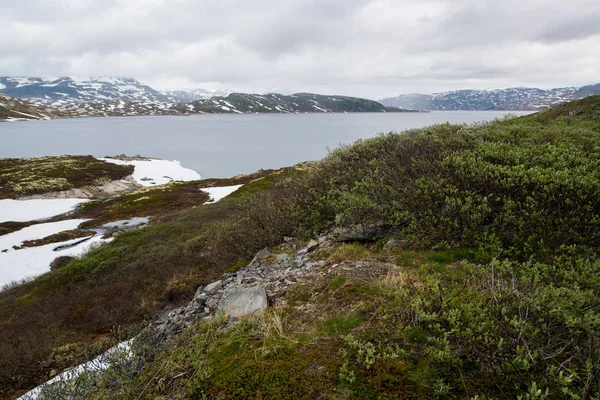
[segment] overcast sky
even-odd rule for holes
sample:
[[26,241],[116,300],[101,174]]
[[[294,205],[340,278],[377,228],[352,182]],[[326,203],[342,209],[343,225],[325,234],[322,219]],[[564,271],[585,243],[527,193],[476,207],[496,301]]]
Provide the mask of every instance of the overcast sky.
[[463,88],[492,88],[516,86],[554,87],[600,83],[600,1],[596,0],[454,0],[438,1],[416,0],[51,0],[0,0],[0,76],[116,76],[133,77],[158,89],[207,88],[254,92],[290,92],[307,91],[378,98],[412,92],[428,93]]

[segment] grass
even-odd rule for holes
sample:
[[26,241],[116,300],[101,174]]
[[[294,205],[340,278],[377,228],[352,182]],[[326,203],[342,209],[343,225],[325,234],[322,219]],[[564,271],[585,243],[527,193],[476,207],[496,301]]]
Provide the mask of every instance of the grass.
[[320,334],[326,336],[330,336],[343,334],[347,334],[353,329],[359,326],[362,322],[362,318],[358,314],[354,313],[347,313],[349,314],[333,315],[326,318],[326,319],[319,323],[317,329]]
[[[223,252],[209,253],[205,250],[209,244],[225,250],[229,245],[224,229],[236,230],[240,223],[235,217],[237,210],[251,198],[297,173],[291,166],[283,171],[264,171],[227,180],[213,180],[190,183],[175,183],[163,188],[158,187],[119,197],[110,202],[102,201],[90,202],[78,212],[79,216],[95,219],[90,225],[137,215],[154,215],[159,222],[147,227],[118,235],[110,244],[91,251],[85,258],[73,260],[65,267],[0,293],[0,331],[6,340],[0,345],[0,393],[4,397],[18,389],[29,388],[48,378],[51,371],[64,369],[70,365],[64,359],[40,363],[36,361],[58,348],[75,343],[89,343],[90,335],[110,334],[115,326],[134,331],[141,324],[154,318],[154,314],[166,306],[180,304],[190,299],[199,285],[214,281],[235,262],[245,264],[257,250],[282,239],[280,235],[268,242],[247,242],[248,249],[244,255],[229,251],[230,258],[222,257]],[[245,184],[244,189],[231,198],[223,199],[217,203],[189,209],[191,203],[200,204],[207,199],[197,187]],[[275,176],[261,180],[259,178],[270,174]],[[255,212],[264,214],[260,208]]]
[[118,165],[98,160],[91,156],[62,156],[58,157],[51,157],[15,159],[0,159],[0,199],[10,198],[59,191],[93,185],[100,185],[107,182],[124,178],[133,172],[133,166]]
[[335,263],[340,263],[346,261],[352,261],[360,259],[365,257],[369,253],[365,246],[359,243],[350,243],[348,244],[344,244],[340,246],[329,256],[328,261]]

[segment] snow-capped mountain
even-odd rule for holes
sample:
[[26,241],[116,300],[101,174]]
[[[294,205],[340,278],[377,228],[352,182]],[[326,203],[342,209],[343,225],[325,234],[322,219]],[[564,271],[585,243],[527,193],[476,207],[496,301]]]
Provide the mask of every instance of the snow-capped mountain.
[[9,96],[27,100],[34,103],[58,107],[89,102],[98,102],[110,100],[132,100],[152,102],[167,102],[168,100],[163,94],[148,86],[141,83],[134,79],[109,77],[85,78],[68,77],[54,78],[19,77],[0,77],[0,92]]
[[174,103],[184,103],[196,101],[198,100],[209,99],[215,96],[226,96],[233,92],[228,90],[217,90],[195,89],[190,90],[186,90],[170,91],[162,92],[168,99]]
[[527,88],[519,87],[515,88],[484,90],[461,90],[430,94],[406,94],[380,100],[382,104],[389,106],[422,110],[534,110],[544,109],[567,101],[579,99],[595,94],[600,94],[600,84],[579,87],[568,87],[545,90],[536,88]]

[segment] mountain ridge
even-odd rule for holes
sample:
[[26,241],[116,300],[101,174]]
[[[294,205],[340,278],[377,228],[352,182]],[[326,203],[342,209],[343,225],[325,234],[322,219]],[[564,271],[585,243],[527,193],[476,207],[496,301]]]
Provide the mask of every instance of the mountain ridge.
[[378,101],[387,106],[432,111],[483,110],[532,111],[536,111],[574,100],[580,99],[591,95],[600,94],[600,83],[577,87],[568,87],[548,89],[521,87],[516,87],[500,89],[466,89],[428,94],[412,93],[381,99]]

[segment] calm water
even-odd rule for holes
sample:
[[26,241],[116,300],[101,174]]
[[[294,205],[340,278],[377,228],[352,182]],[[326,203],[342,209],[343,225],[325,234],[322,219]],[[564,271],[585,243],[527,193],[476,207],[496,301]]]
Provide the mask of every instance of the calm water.
[[381,132],[398,131],[446,122],[456,123],[484,121],[503,116],[507,112],[481,111],[458,111],[454,112],[408,113],[257,115],[204,115],[184,117],[160,116],[148,117],[94,118],[22,122],[0,123],[0,157],[32,157],[68,154],[90,154],[96,156],[104,156],[120,154],[141,155],[179,161],[185,166],[195,170],[204,177],[227,177],[237,174],[290,165],[306,160],[317,160],[326,155],[329,148],[333,149],[341,143],[350,143],[358,139],[372,137]]

